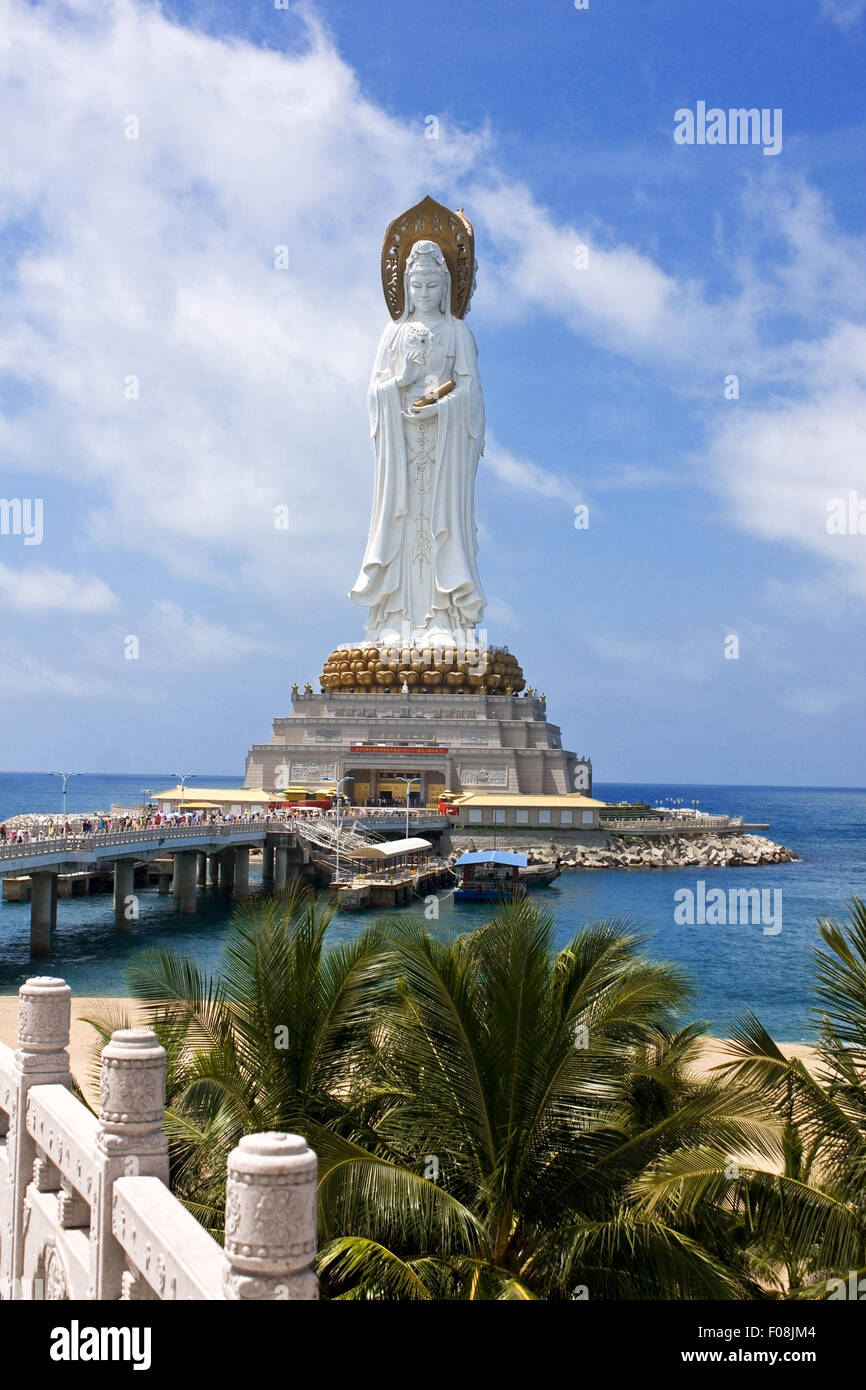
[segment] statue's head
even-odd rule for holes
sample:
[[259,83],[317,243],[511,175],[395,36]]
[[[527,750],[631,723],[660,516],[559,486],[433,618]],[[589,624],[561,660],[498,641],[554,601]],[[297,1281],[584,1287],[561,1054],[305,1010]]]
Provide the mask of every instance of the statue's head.
[[446,261],[440,248],[434,241],[420,240],[413,245],[406,262],[405,275],[405,302],[408,317],[415,312],[429,312],[437,309],[447,315],[450,311],[451,281]]

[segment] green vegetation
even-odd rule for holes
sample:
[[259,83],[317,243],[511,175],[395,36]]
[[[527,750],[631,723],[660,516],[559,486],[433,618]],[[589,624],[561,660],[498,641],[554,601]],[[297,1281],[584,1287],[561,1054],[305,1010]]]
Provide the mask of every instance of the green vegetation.
[[863,1270],[866,1254],[866,908],[855,900],[849,921],[819,923],[823,946],[816,954],[821,1071],[785,1058],[755,1017],[745,1017],[731,1042],[730,1060],[707,1080],[693,1072],[701,1026],[681,1026],[690,988],[678,968],[643,956],[642,941],[624,921],[592,923],[556,954],[553,919],[527,899],[495,908],[486,927],[453,940],[431,934],[419,923],[379,921],[346,946],[324,945],[331,912],[304,888],[282,898],[245,903],[234,916],[220,978],[205,978],[191,960],[163,951],[144,954],[130,978],[168,1052],[168,1130],[174,1191],[209,1229],[219,1234],[227,1153],[244,1132],[277,1129],[301,1132],[320,1159],[320,1277],[324,1297],[347,1299],[653,1299],[827,1297],[828,1278]]

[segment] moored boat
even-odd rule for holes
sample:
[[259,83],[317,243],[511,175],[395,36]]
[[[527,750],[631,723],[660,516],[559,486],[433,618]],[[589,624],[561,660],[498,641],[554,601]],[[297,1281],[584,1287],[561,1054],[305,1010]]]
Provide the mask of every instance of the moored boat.
[[455,861],[454,868],[459,877],[457,887],[454,892],[454,901],[473,902],[494,901],[510,897],[525,896],[526,886],[520,877],[521,871],[527,867],[527,856],[523,854],[494,850],[464,853]]
[[561,875],[561,862],[558,855],[554,864],[543,864],[529,865],[519,870],[520,880],[528,887],[546,887]]

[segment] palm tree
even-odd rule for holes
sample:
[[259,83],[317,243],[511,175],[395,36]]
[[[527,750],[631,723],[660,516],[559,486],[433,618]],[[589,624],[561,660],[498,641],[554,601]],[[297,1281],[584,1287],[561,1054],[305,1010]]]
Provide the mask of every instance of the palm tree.
[[711,1199],[663,1212],[650,1209],[641,1183],[683,1153],[775,1152],[763,1114],[741,1085],[696,1081],[690,1070],[700,1029],[675,1024],[690,992],[682,971],[640,955],[641,940],[623,920],[589,926],[556,954],[553,918],[526,900],[499,905],[484,928],[451,941],[431,936],[419,921],[379,922],[348,945],[325,947],[331,914],[306,887],[282,897],[243,904],[232,921],[219,978],[204,976],[193,961],[166,951],[147,952],[131,973],[131,983],[168,1052],[167,1120],[174,1190],[212,1232],[220,1230],[226,1155],[244,1132],[275,1128],[303,1133],[320,1159],[320,1273],[325,1296],[344,1299],[733,1298],[753,1295],[740,1213]]
[[684,1225],[641,1210],[631,1196],[635,1180],[667,1156],[706,1143],[728,1154],[747,1146],[771,1153],[773,1140],[742,1088],[696,1082],[685,1075],[698,1030],[672,1031],[672,1017],[689,995],[678,969],[639,956],[640,941],[621,920],[589,927],[555,955],[552,917],[525,900],[498,907],[487,927],[451,942],[436,941],[417,923],[391,927],[396,987],[380,1025],[372,1082],[361,1099],[351,1146],[342,1135],[319,1137],[322,1224],[329,1240],[320,1254],[320,1269],[330,1296],[356,1298],[732,1298],[755,1292],[746,1275],[725,1260],[724,1231],[712,1229],[715,1253]]
[[[139,998],[167,1053],[166,1128],[170,1143],[172,1188],[213,1234],[219,1234],[223,1217],[226,1156],[244,1134],[272,1130],[314,1132],[323,1126],[336,1126],[345,1109],[344,1094],[356,1070],[364,1072],[367,1033],[363,1022],[375,999],[383,946],[383,931],[373,925],[350,944],[325,948],[324,937],[333,914],[308,888],[295,885],[286,895],[239,904],[224,945],[224,961],[219,977],[204,975],[192,959],[167,950],[145,951],[128,973],[132,993]],[[90,1020],[104,1038],[127,1021],[105,1013]]]
[[828,1298],[832,1280],[866,1275],[866,904],[854,898],[846,922],[820,917],[817,927],[824,946],[813,949],[819,1035],[816,1064],[811,1071],[800,1058],[787,1058],[754,1014],[747,1014],[732,1034],[729,1059],[720,1070],[723,1076],[744,1086],[776,1116],[780,1139],[777,1172],[746,1165],[734,1180],[711,1155],[681,1152],[640,1181],[643,1209],[681,1217],[691,1204],[715,1204],[739,1212],[747,1229],[752,1269],[782,1297]]

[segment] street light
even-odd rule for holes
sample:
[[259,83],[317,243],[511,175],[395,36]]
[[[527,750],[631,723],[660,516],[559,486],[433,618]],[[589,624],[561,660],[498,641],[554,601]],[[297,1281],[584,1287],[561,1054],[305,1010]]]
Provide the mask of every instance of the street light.
[[181,795],[180,804],[182,809],[184,802],[185,782],[196,774],[186,774],[182,775],[177,773],[172,774],[178,779],[181,791]]
[[409,839],[409,795],[411,784],[417,781],[421,786],[423,777],[419,776],[409,777],[398,776],[395,780],[400,780],[406,782],[406,838]]
[[353,776],[345,776],[338,781],[329,777],[322,780],[329,783],[335,782],[337,790],[337,814],[336,859],[334,883],[336,886],[339,882],[340,866],[340,841],[342,825],[342,811],[341,788],[344,782],[355,780]]
[[66,817],[67,805],[67,785],[70,778],[75,775],[80,774],[68,772],[58,772],[54,774],[62,778],[62,793],[63,797],[62,812],[63,816]]

